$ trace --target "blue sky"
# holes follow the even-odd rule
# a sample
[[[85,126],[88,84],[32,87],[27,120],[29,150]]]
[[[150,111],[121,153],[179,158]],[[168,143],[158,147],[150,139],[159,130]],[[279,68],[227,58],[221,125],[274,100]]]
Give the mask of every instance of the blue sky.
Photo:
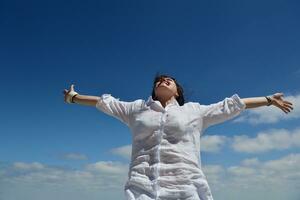
[[[64,104],[62,90],[75,83],[75,90],[81,94],[100,96],[107,92],[122,100],[129,101],[141,98],[146,100],[150,94],[154,75],[158,72],[172,75],[184,86],[187,100],[208,104],[219,101],[236,93],[242,98],[268,95],[277,92],[283,92],[288,100],[294,102],[294,111],[287,115],[275,107],[265,107],[247,110],[235,119],[209,128],[202,140],[202,162],[216,200],[254,199],[281,199],[288,197],[292,200],[299,199],[300,130],[299,123],[300,111],[296,103],[300,101],[300,62],[299,58],[300,50],[299,2],[293,1],[117,1],[0,1],[0,86],[1,90],[0,163],[0,198],[11,200],[22,198],[33,200],[38,199],[98,199],[102,197],[111,200],[123,198],[122,188],[126,176],[130,150],[131,137],[129,129],[117,120],[100,112],[94,107]],[[284,187],[272,178],[271,172],[278,175]],[[232,189],[226,190],[225,183]],[[260,187],[267,184],[270,188]],[[35,189],[37,183],[41,189]],[[17,189],[11,191],[12,186]]]

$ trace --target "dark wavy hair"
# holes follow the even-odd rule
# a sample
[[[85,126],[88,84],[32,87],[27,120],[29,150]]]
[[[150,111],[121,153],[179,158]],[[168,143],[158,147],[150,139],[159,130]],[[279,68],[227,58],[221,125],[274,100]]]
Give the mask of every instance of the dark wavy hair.
[[[184,92],[183,88],[177,81],[174,77],[168,75],[162,74],[156,74],[153,82],[152,94],[152,98],[153,100],[157,100],[155,93],[155,87],[157,82],[160,81],[161,78],[169,78],[173,79],[176,85],[178,94],[179,95],[176,99],[178,103],[180,106],[184,105],[185,101],[184,96]]]

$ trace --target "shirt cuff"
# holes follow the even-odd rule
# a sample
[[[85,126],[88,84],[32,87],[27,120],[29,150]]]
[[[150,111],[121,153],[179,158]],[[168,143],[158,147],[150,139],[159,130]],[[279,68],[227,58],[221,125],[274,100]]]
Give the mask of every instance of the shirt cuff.
[[[234,100],[234,101],[236,105],[237,105],[240,110],[245,110],[246,106],[246,105],[243,101],[238,95],[239,94],[235,94],[230,97]]]

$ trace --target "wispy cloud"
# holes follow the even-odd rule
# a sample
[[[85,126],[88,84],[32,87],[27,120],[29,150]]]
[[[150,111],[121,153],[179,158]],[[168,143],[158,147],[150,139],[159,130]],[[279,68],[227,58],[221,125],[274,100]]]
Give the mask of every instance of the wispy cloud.
[[[120,199],[124,197],[122,192],[124,184],[127,178],[128,164],[124,163],[109,161],[99,161],[99,162],[87,164],[81,169],[74,169],[57,166],[51,166],[36,162],[30,163],[20,162],[16,162],[9,165],[2,166],[0,169],[0,193],[1,199],[23,199],[22,196],[32,200],[42,199],[47,200],[58,199],[56,200],[71,199],[75,200],[88,199],[94,200],[99,199]]]
[[[290,113],[286,114],[280,109],[274,106],[265,106],[249,109],[246,110],[249,111],[242,114],[244,115],[242,115],[232,121],[235,122],[249,122],[249,123],[254,125],[258,124],[271,123],[276,123],[280,121],[295,119],[296,119],[300,118],[300,106],[297,105],[300,105],[300,94],[296,95],[289,95],[283,98],[293,103],[293,108],[294,108]]]
[[[41,170],[45,168],[41,163],[37,162],[29,163],[19,162],[15,162],[14,164],[13,162],[12,169],[13,169],[17,171],[30,171]]]
[[[220,165],[209,165],[203,168],[204,171],[212,188],[215,198],[236,200],[241,199],[245,200],[258,199],[266,199],[281,200],[284,195],[286,199],[297,200],[300,194],[299,190],[300,180],[300,154],[290,154],[274,160],[261,161],[256,158],[249,158],[241,161],[240,165],[232,166],[226,168]]]
[[[110,152],[115,155],[117,155],[129,160],[131,156],[131,152],[132,146],[130,145],[126,145],[124,146],[123,146],[111,149]]]
[[[86,160],[88,159],[87,155],[80,153],[66,153],[62,155],[61,154],[60,158],[66,160]]]
[[[220,151],[225,144],[225,143],[230,139],[225,136],[219,135],[206,135],[202,137],[201,138],[201,151],[207,152],[211,152],[216,153]]]
[[[123,174],[127,172],[128,170],[128,165],[126,165],[120,162],[104,161],[100,161],[92,164],[88,164],[85,169],[86,169],[89,171],[97,173],[117,174]]]
[[[252,184],[260,184],[258,185],[267,184],[275,184],[273,185],[281,184],[283,185],[287,183],[293,184],[297,183],[299,187],[300,181],[300,154],[290,154],[276,160],[260,161],[256,158],[252,159],[248,159],[241,162],[241,165],[237,166],[232,166],[227,169],[227,172],[232,176],[232,180],[236,180],[238,182],[246,184],[249,186]]]
[[[74,169],[47,165],[37,162],[30,163],[20,162],[16,162],[9,165],[2,165],[0,169],[0,195],[5,199],[8,197],[18,199],[25,195],[30,199],[34,200],[43,198],[45,200],[58,199],[56,200],[71,199],[75,200],[86,199],[94,200],[102,198],[107,199],[120,199],[124,198],[123,191],[123,187],[127,177],[128,163],[124,163],[111,161],[98,161],[98,162],[87,164],[81,169]],[[280,200],[282,196],[286,196],[289,200],[295,200],[299,197],[300,173],[300,154],[291,154],[272,160],[262,161],[255,157],[242,160],[239,165],[225,167],[221,165],[204,165],[203,170],[213,191],[215,198],[219,198],[235,200],[243,199],[247,200],[254,199],[264,199],[266,196],[269,199]],[[276,191],[270,194],[269,190]]]
[[[255,153],[265,152],[273,150],[281,150],[290,148],[295,147],[300,147],[300,128],[292,130],[282,129],[272,129],[258,133],[256,137],[250,138],[249,136],[245,135],[238,136],[234,136],[231,147],[236,151],[238,152]]]

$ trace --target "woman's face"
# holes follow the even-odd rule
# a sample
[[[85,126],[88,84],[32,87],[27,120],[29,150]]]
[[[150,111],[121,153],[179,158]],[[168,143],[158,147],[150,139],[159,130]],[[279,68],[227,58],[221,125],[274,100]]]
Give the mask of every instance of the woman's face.
[[[168,96],[174,96],[176,98],[178,96],[176,83],[175,82],[172,78],[167,77],[163,77],[158,81],[156,82],[155,87],[155,93],[157,97]]]

